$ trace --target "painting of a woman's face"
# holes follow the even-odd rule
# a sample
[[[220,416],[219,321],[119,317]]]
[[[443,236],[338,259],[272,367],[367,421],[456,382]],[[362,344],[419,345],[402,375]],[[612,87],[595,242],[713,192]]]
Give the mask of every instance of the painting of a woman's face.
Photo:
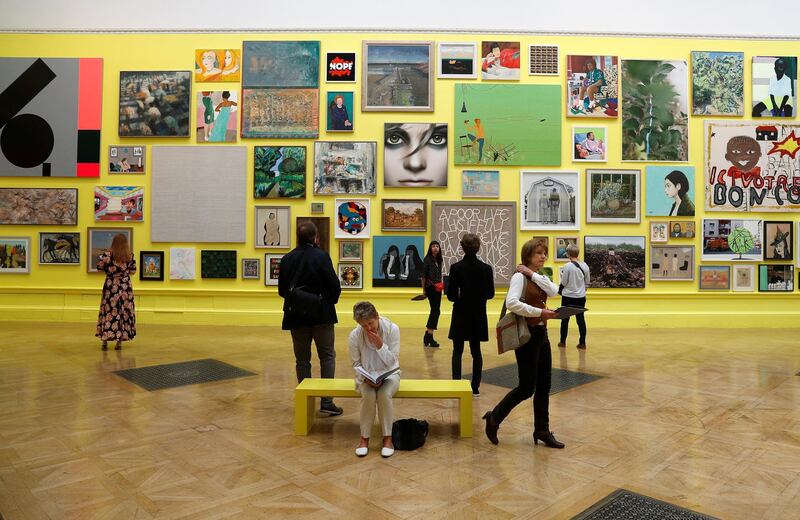
[[[447,124],[408,123],[400,124],[386,123],[384,145],[384,186],[389,187],[447,187],[447,169],[448,163],[447,140]]]
[[[202,56],[202,61],[203,67],[205,71],[210,71],[214,68],[216,60],[216,53],[213,51],[205,51]]]
[[[674,185],[669,179],[665,179],[664,185],[665,189],[665,194],[670,198],[675,198],[678,193],[680,188],[680,184]]]
[[[231,66],[233,59],[233,55],[231,51],[229,50],[225,50],[224,66],[227,68]]]

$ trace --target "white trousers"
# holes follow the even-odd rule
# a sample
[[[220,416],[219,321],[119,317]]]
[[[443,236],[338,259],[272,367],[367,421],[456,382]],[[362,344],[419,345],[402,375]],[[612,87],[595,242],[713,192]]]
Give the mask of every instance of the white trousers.
[[[370,436],[375,417],[376,405],[383,436],[389,436],[392,434],[393,414],[393,409],[392,398],[398,390],[400,380],[399,375],[395,374],[388,377],[378,389],[373,388],[366,383],[362,383],[359,388],[362,398],[360,417],[360,424],[361,436],[368,439]]]

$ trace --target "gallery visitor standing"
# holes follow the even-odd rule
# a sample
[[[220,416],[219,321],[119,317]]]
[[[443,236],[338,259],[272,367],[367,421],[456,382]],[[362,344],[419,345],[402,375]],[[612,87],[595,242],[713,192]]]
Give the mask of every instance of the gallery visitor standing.
[[[443,260],[440,243],[437,241],[431,241],[429,245],[427,253],[423,261],[423,267],[422,271],[421,282],[423,293],[428,301],[430,306],[429,316],[426,325],[426,330],[423,340],[423,345],[435,348],[439,347],[439,343],[433,338],[433,333],[437,328],[440,315],[440,310],[443,288],[442,266]]]
[[[562,306],[585,308],[586,304],[586,287],[590,280],[590,270],[587,264],[579,260],[578,256],[580,251],[578,245],[571,244],[566,248],[569,261],[560,271]],[[581,350],[586,349],[586,334],[587,330],[583,312],[575,315],[579,331],[579,341],[576,347]],[[557,346],[565,349],[570,317],[566,316],[561,320],[560,333],[560,340]]]
[[[102,253],[96,265],[98,270],[106,274],[95,335],[102,341],[102,350],[107,350],[108,341],[116,341],[115,350],[121,350],[123,341],[131,341],[136,335],[136,320],[133,291],[131,277],[136,271],[136,263],[130,248],[128,240],[125,234],[114,235],[110,249]]]

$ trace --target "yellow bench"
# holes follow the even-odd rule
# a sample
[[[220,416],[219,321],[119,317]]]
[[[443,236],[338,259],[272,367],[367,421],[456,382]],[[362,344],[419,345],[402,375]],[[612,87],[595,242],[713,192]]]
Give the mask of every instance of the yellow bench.
[[[442,398],[459,399],[460,419],[460,437],[472,437],[472,392],[470,382],[466,380],[427,380],[401,379],[399,388],[394,397],[399,398]],[[316,412],[315,405],[315,398],[326,396],[345,398],[361,398],[360,394],[355,387],[354,379],[334,379],[306,378],[295,389],[295,435],[308,435],[313,423]]]

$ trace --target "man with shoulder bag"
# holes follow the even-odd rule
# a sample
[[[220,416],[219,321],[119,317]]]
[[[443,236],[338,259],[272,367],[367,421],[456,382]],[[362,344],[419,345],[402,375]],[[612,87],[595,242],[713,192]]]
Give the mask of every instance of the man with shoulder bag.
[[[312,222],[306,221],[299,224],[297,232],[298,246],[280,260],[278,293],[284,299],[282,329],[291,331],[296,363],[296,373],[298,383],[311,375],[311,342],[313,338],[320,361],[322,378],[335,378],[335,343],[334,324],[338,321],[335,307],[341,292],[341,287],[330,257],[327,253],[317,247],[317,228]],[[320,412],[331,416],[342,414],[342,409],[334,404],[331,397],[322,397]]]

